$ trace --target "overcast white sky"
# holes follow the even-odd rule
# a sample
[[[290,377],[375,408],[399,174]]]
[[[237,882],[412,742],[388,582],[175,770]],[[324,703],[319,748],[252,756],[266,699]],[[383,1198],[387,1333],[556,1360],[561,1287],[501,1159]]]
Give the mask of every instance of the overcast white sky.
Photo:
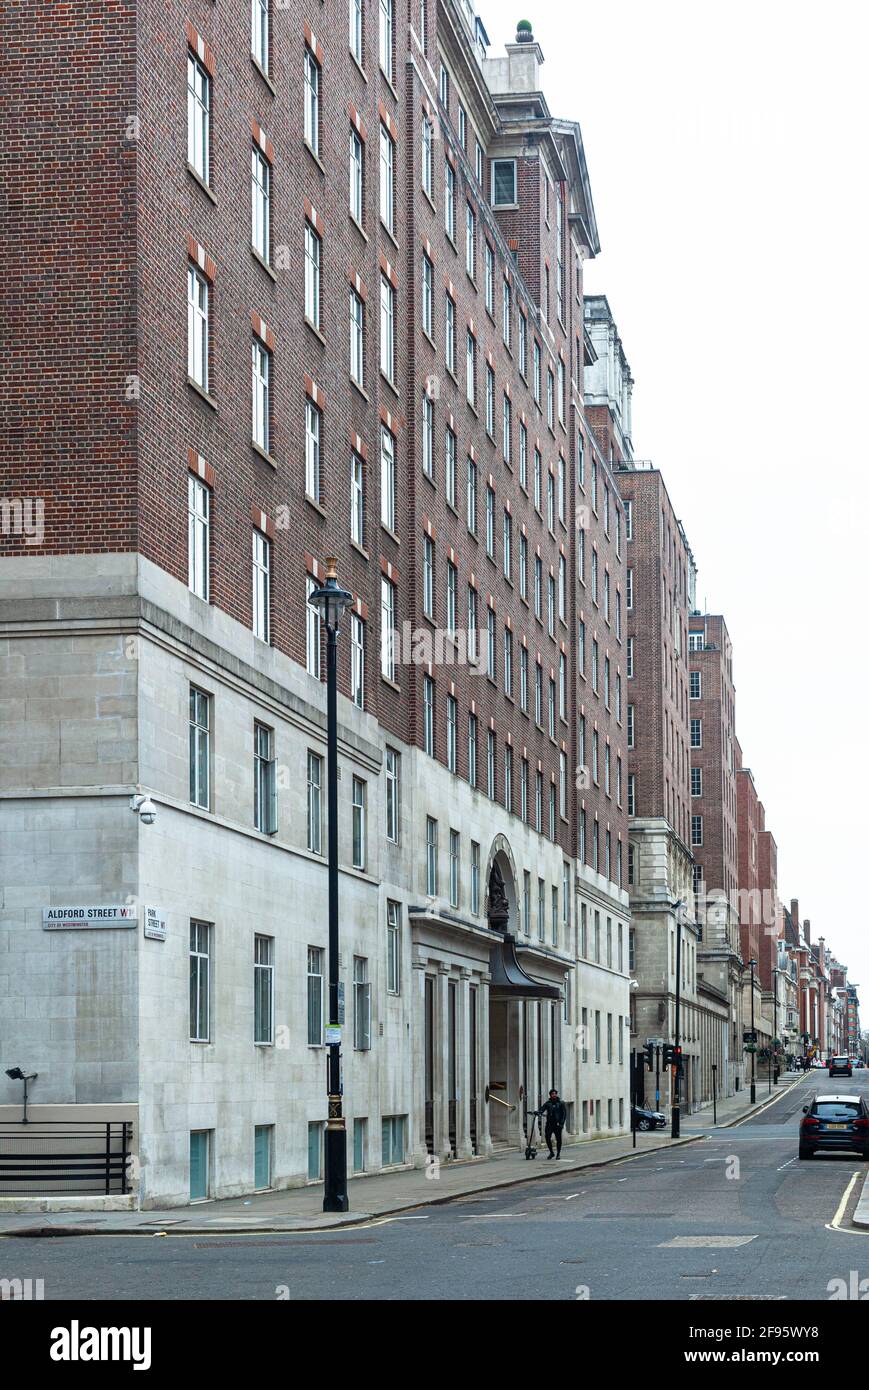
[[[608,295],[635,379],[633,449],[661,469],[699,565],[698,606],[724,613],[734,645],[738,734],[779,850],[779,895],[792,898],[862,985],[862,1026],[869,1026],[869,937],[861,880],[866,857],[865,606],[867,451],[863,427],[869,315],[867,171],[869,6],[856,0],[833,0],[823,7],[800,0],[731,0],[726,6],[676,0],[477,2],[495,53],[514,37],[517,20],[529,18],[544,54],[543,85],[552,113],[581,123],[602,247],[601,256],[586,265],[586,291]]]

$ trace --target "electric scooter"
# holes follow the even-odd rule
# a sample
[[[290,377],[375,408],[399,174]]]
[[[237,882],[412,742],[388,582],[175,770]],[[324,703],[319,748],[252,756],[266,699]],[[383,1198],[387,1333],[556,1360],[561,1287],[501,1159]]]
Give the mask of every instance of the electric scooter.
[[[537,1149],[534,1143],[534,1131],[536,1122],[540,1112],[536,1110],[531,1112],[527,1112],[531,1117],[532,1121],[530,1131],[528,1131],[525,1153],[526,1160],[536,1159]]]

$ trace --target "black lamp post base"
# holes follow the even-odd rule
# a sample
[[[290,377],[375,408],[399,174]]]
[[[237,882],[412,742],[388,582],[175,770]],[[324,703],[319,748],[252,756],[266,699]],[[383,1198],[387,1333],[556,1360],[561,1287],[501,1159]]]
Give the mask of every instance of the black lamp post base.
[[[326,1128],[324,1139],[325,1177],[325,1187],[323,1205],[323,1212],[346,1212],[350,1209],[347,1193],[347,1172],[346,1129],[343,1125],[339,1128]]]

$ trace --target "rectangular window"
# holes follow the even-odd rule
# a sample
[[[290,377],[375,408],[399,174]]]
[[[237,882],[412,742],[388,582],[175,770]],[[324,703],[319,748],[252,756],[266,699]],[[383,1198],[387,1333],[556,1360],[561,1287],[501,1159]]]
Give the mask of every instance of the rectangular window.
[[[270,400],[271,354],[257,337],[252,340],[252,441],[267,455],[270,451]]]
[[[468,771],[469,783],[471,787],[477,787],[477,716],[471,713],[468,719]]]
[[[433,190],[433,151],[434,129],[433,124],[428,116],[424,115],[422,119],[421,140],[422,189],[431,199]]]
[[[703,795],[702,782],[702,768],[696,767],[691,767],[691,793],[692,797],[699,797]]]
[[[636,774],[629,773],[627,778],[628,788],[627,808],[629,817],[636,815]]]
[[[539,941],[545,941],[545,935],[546,893],[544,880],[539,878],[538,883],[537,926],[538,930],[537,933]]]
[[[460,837],[458,832],[451,828],[449,840],[449,882],[450,904],[453,908],[458,908],[459,902],[460,854]]]
[[[276,763],[273,746],[274,739],[273,730],[255,721],[254,728],[254,824],[256,829],[262,833],[271,835],[277,832],[277,804]]]
[[[192,53],[188,51],[187,74],[188,95],[187,108],[187,130],[188,134],[187,153],[188,162],[203,181],[209,184],[210,176],[210,126],[211,80],[205,68]]]
[[[509,349],[511,345],[512,301],[512,293],[509,281],[504,278],[502,290],[502,339],[505,346]]]
[[[371,1049],[371,987],[368,977],[368,962],[367,958],[353,956],[354,1023],[354,1048],[358,1051],[366,1051]]]
[[[405,1163],[406,1139],[406,1116],[394,1116],[382,1118],[381,1129],[382,1147],[381,1162],[383,1167],[393,1166]]]
[[[364,302],[355,289],[350,288],[350,373],[353,380],[360,386],[364,386]]]
[[[390,382],[394,382],[395,370],[395,298],[393,286],[385,275],[381,275],[380,318],[380,369]]]
[[[207,393],[209,387],[209,288],[207,280],[194,266],[189,265],[187,279],[188,319],[188,376]]]
[[[307,219],[305,225],[305,316],[318,331],[320,327],[321,299],[321,275],[322,253],[321,239]]]
[[[428,896],[436,897],[438,889],[438,825],[436,820],[427,816],[426,825],[426,891]]]
[[[381,581],[381,673],[388,681],[393,682],[395,677],[395,662],[393,634],[395,627],[395,585],[389,580],[382,576]]]
[[[491,800],[496,800],[496,737],[493,730],[487,730],[487,794]]]
[[[387,901],[387,992],[396,995],[400,993],[401,973],[400,903],[392,901]]]
[[[692,815],[691,820],[691,844],[696,847],[703,845],[703,819],[702,815]]]
[[[446,235],[455,244],[456,234],[456,176],[455,171],[450,163],[446,160],[445,167],[444,198],[444,220]]]
[[[702,748],[702,721],[699,717],[690,719],[690,746],[693,750]]]
[[[321,1122],[308,1122],[308,1167],[307,1174],[309,1181],[319,1181],[322,1176],[322,1166],[323,1138],[324,1130]]]
[[[422,263],[421,289],[422,295],[422,327],[429,337],[433,337],[433,292],[434,270],[433,263],[427,255],[423,254]]]
[[[351,647],[351,697],[353,702],[358,708],[363,709],[365,704],[365,622],[359,615],[354,613],[351,617],[350,637]]]
[[[473,915],[479,915],[480,907],[480,847],[478,843],[472,841],[471,848],[471,911]]]
[[[434,618],[434,545],[430,537],[426,535],[423,539],[423,612],[430,618]]]
[[[435,438],[434,405],[429,395],[424,393],[422,403],[421,421],[422,435],[422,462],[423,470],[430,479],[434,480],[434,460]]]
[[[457,769],[457,722],[458,706],[456,698],[452,696],[447,696],[447,767],[450,772],[455,773]]]
[[[213,1131],[192,1131],[190,1135],[189,1148],[189,1189],[191,1202],[207,1200],[210,1194],[211,1144]]]
[[[351,455],[351,538],[360,546],[364,546],[365,540],[365,497],[364,482],[365,476],[364,463],[361,457],[353,451]]]
[[[492,183],[491,192],[492,204],[496,207],[513,206],[517,203],[516,188],[516,161],[511,159],[494,159],[492,163]]]
[[[267,537],[255,529],[252,535],[252,593],[253,631],[255,636],[264,642],[270,642],[271,557],[271,544]]]
[[[394,81],[393,58],[394,36],[394,0],[379,0],[379,61],[381,69],[390,83]]]
[[[475,276],[476,264],[476,214],[471,205],[467,203],[466,208],[466,270],[469,277],[473,280]]]
[[[192,474],[188,474],[188,582],[191,593],[207,602],[209,598],[210,518],[210,491],[206,485]]]
[[[210,809],[210,735],[211,697],[195,687],[190,685],[189,698],[189,783],[191,804],[206,810]]]
[[[321,638],[321,619],[319,611],[310,604],[310,596],[318,586],[310,576],[307,580],[306,627],[306,653],[308,674],[319,680],[320,676]]]
[[[254,937],[254,1042],[258,1044],[272,1044],[274,1040],[273,1024],[274,1016],[274,938],[260,935]]]
[[[520,312],[519,317],[519,369],[523,379],[527,379],[527,356],[528,330],[527,317],[524,312]]]
[[[475,408],[476,404],[476,342],[472,333],[468,330],[466,348],[466,394],[469,404]]]
[[[322,778],[323,758],[309,751],[307,757],[307,847],[310,852],[318,855],[322,853]]]
[[[351,127],[350,136],[350,210],[351,214],[359,226],[363,226],[364,212],[363,188],[364,168],[364,145],[356,130]]]
[[[456,366],[456,314],[455,303],[448,292],[445,296],[445,354],[446,366],[451,373],[455,374]]]
[[[363,67],[363,10],[364,0],[349,0],[349,42],[350,50],[359,65]]]
[[[399,844],[400,820],[400,755],[393,749],[387,747],[385,764],[386,770],[386,837],[392,843]]]
[[[395,532],[395,444],[394,435],[383,426],[381,432],[381,521],[388,530]]]
[[[477,471],[475,463],[469,457],[467,467],[467,528],[470,533],[476,536],[476,489]]]
[[[424,722],[424,751],[430,756],[435,757],[435,687],[434,680],[426,675],[423,680],[423,686],[424,704],[423,708]]]
[[[445,431],[445,486],[447,503],[455,508],[456,502],[456,474],[457,446],[456,435],[448,426]]]
[[[316,1047],[323,1046],[324,997],[324,949],[308,946],[307,951],[307,1045]]]
[[[270,205],[271,171],[270,165],[260,150],[254,146],[251,154],[252,246],[265,263],[270,262]],[[260,0],[252,0],[256,5]]]
[[[304,138],[313,153],[319,157],[320,147],[320,68],[311,50],[306,47],[304,58]]]
[[[189,1009],[189,1033],[191,1042],[206,1043],[210,1041],[211,961],[211,924],[191,920],[189,942],[189,978],[190,986]]]
[[[395,229],[395,145],[386,127],[381,122],[380,129],[380,217],[387,229],[393,234]]]
[[[693,700],[699,700],[701,697],[702,686],[701,685],[701,672],[697,671],[691,671],[689,675],[690,687],[690,698]]]
[[[488,240],[484,239],[484,289],[486,309],[490,315],[494,315],[494,279],[495,275],[494,252]]]

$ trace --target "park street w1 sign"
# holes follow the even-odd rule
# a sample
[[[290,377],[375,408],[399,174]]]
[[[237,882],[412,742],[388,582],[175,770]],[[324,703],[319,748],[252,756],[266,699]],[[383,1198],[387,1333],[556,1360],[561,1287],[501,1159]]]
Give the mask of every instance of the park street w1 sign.
[[[51,907],[43,908],[43,930],[70,930],[100,928],[136,928],[138,921],[137,907],[130,905],[116,905],[94,906],[83,905],[67,907]]]

